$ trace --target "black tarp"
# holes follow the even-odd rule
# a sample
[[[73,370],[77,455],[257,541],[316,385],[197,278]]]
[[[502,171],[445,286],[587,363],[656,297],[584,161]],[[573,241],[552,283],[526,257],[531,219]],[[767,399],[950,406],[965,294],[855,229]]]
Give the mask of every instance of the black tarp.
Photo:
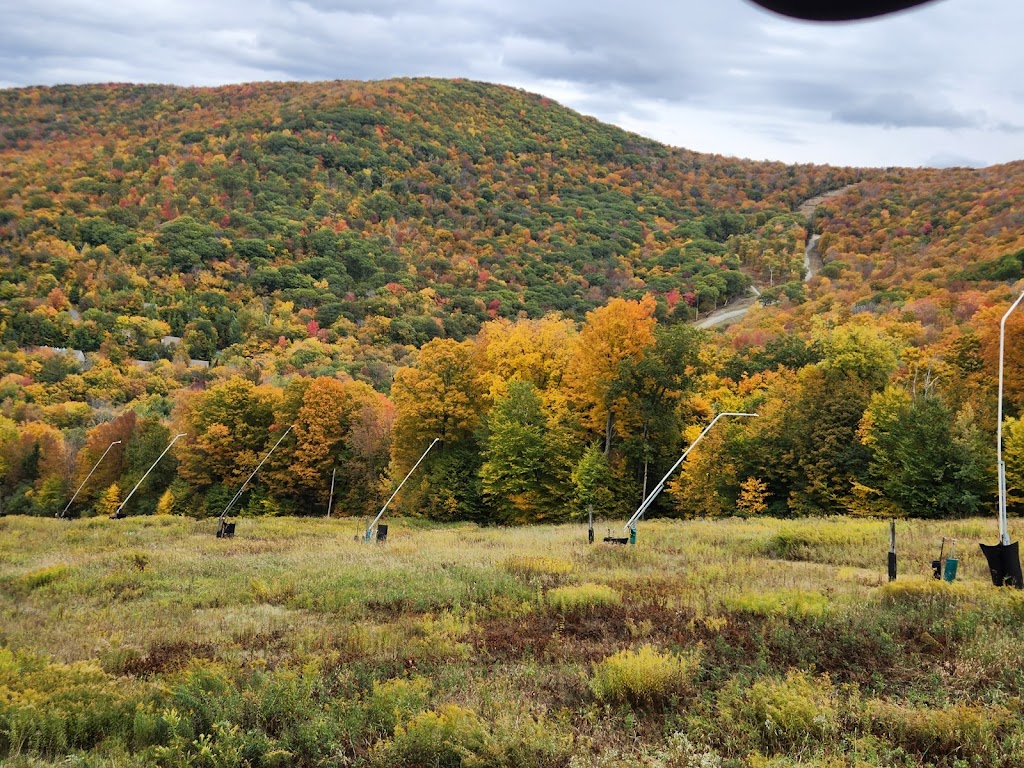
[[[994,586],[1011,586],[1019,589],[1024,588],[1024,579],[1021,568],[1018,541],[1007,545],[1000,544],[994,545],[980,544],[989,566]]]

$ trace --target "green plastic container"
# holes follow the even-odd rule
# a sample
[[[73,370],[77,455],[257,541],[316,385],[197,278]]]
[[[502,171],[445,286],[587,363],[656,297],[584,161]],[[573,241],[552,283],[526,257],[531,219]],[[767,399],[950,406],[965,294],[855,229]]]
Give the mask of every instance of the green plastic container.
[[[629,541],[630,545],[635,545],[636,541],[637,533],[636,528],[630,528]]]
[[[943,578],[947,583],[951,583],[955,581],[959,563],[958,559],[952,558],[946,558],[943,573]]]

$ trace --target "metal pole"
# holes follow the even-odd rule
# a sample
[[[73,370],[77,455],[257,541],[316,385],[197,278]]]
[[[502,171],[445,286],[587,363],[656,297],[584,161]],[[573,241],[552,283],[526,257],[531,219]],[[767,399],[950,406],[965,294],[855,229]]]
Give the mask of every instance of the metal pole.
[[[385,511],[409,478],[430,451],[441,439],[436,437],[413,466],[371,523],[367,528],[363,537],[368,542],[371,538],[373,529],[379,521]]]
[[[114,515],[111,516],[111,519],[119,519],[121,511],[125,505],[135,493],[142,483],[178,439],[185,436],[188,433],[178,433],[171,441],[161,454],[157,458],[138,482],[132,490],[116,509]]]
[[[122,440],[116,440],[111,443],[94,465],[86,477],[76,491],[67,505],[56,517],[64,518],[77,496],[110,450],[115,445],[121,444]]]
[[[249,483],[291,430],[295,425],[289,425],[289,426],[252,472],[246,479],[223,511],[218,519],[222,524],[226,516],[235,503],[241,496]]]
[[[1004,354],[1005,340],[1005,325],[1009,316],[1024,298],[1024,291],[1004,314],[1000,323],[1000,331],[998,381],[997,425],[997,450],[998,502],[1000,543],[1004,545],[1010,545],[1010,538],[1008,533],[1006,503],[1006,484],[1005,465],[1002,458],[1003,387]]]
[[[335,484],[336,466],[332,470],[332,478],[331,482],[330,491],[329,502],[326,515],[327,518],[330,518],[331,511],[333,500],[333,496]]]
[[[743,417],[755,417],[759,415],[755,413],[724,412],[717,415],[686,450],[642,503],[624,527],[626,529],[632,529],[639,518],[653,502],[663,489],[669,477],[681,464],[692,450],[696,446],[721,418],[726,416]]]

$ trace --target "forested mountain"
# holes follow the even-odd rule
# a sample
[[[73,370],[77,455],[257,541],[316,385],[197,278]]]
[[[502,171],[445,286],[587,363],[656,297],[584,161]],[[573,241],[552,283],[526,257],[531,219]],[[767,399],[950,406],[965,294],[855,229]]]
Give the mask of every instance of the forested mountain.
[[[989,459],[980,433],[963,437],[962,454],[934,458],[960,484],[948,501],[898,499],[879,482],[888,472],[878,425],[891,416],[900,439],[920,400],[966,435],[992,412],[991,325],[1022,271],[1022,165],[975,170],[855,169],[753,162],[664,147],[516,89],[463,81],[398,80],[379,82],[256,84],[206,89],[127,85],[71,86],[0,91],[0,411],[0,503],[7,512],[58,513],[109,444],[121,439],[78,497],[71,513],[113,511],[174,434],[187,434],[132,500],[127,512],[217,513],[289,423],[296,425],[242,505],[248,512],[319,512],[336,466],[343,514],[371,510],[435,435],[445,441],[403,497],[404,511],[498,522],[569,518],[591,504],[609,514],[630,510],[708,415],[725,407],[762,408],[769,417],[721,430],[690,466],[713,465],[714,473],[687,469],[659,511],[681,513],[879,511],[960,514],[976,511],[987,487]],[[764,291],[762,302],[739,327],[705,339],[687,321],[745,293],[753,282]],[[801,282],[807,222],[796,210],[808,197],[850,187],[821,206],[815,220],[826,265],[809,283]],[[829,435],[818,435],[821,408],[837,422]]]

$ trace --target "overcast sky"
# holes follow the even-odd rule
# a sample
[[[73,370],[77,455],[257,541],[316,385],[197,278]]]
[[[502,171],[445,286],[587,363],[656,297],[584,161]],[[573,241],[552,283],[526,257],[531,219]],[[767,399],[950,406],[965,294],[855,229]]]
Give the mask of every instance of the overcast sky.
[[[207,85],[268,80],[379,79],[401,76],[461,77],[513,85],[549,96],[576,110],[670,144],[696,150],[759,159],[869,166],[986,165],[1024,158],[1024,4],[1016,0],[944,0],[904,13],[865,22],[824,25],[785,19],[738,0],[181,0],[0,0],[0,87],[63,83],[126,82]]]

